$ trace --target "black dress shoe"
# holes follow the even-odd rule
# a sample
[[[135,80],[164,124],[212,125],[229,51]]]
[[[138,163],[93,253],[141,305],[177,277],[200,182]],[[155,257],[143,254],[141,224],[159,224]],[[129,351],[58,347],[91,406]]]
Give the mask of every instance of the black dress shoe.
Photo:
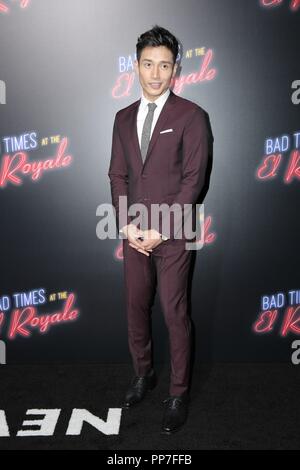
[[[156,384],[156,374],[152,368],[151,372],[144,376],[135,376],[132,381],[131,385],[127,391],[123,405],[123,408],[128,408],[139,402],[143,399],[146,394],[148,390],[152,390]]]
[[[166,405],[163,419],[162,428],[162,432],[166,434],[170,434],[176,431],[182,427],[185,422],[187,418],[188,410],[188,405],[189,399],[187,393],[179,396],[171,396],[162,402]]]

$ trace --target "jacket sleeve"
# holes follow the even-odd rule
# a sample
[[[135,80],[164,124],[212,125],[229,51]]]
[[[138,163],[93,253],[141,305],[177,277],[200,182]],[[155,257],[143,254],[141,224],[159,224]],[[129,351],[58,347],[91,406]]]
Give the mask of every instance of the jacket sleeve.
[[[205,180],[205,176],[208,160],[208,132],[204,112],[200,107],[197,107],[188,121],[185,126],[183,134],[182,161],[182,178],[179,192],[174,197],[174,199],[170,205],[177,203],[180,206],[174,207],[167,216],[170,220],[170,237],[173,238],[181,229],[183,234],[184,204],[195,204],[204,185]]]
[[[128,170],[124,152],[120,138],[117,119],[117,114],[116,114],[113,127],[112,143],[110,164],[108,174],[110,181],[112,203],[114,207],[115,211],[117,229],[118,231],[125,225],[129,224],[132,221],[128,215],[128,211],[120,213],[119,202],[119,196],[126,196],[128,199]],[[127,209],[128,200],[126,201],[126,207]]]

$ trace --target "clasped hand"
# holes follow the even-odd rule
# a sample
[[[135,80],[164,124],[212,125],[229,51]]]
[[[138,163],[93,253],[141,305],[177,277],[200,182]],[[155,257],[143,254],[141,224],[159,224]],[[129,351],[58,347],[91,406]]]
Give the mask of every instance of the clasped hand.
[[[159,233],[155,229],[145,230],[141,230],[137,228],[134,224],[129,224],[122,228],[123,232],[127,238],[130,246],[148,257],[155,247],[162,243],[162,240]]]

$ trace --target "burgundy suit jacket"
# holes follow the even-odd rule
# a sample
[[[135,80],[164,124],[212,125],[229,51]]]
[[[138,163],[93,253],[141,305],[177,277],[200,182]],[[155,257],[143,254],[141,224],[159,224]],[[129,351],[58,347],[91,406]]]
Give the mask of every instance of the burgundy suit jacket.
[[[143,203],[148,209],[148,228],[154,228],[172,239],[178,234],[183,222],[183,213],[178,207],[183,208],[185,204],[193,204],[193,218],[195,206],[205,181],[205,176],[208,160],[208,131],[204,111],[199,105],[175,94],[171,89],[170,94],[162,109],[152,134],[146,157],[143,163],[139,145],[136,122],[140,99],[116,113],[113,129],[111,159],[108,174],[110,179],[112,200],[115,210],[117,229],[130,222],[134,218],[127,215],[120,220],[119,207],[119,196],[128,196],[128,207],[135,203]],[[166,215],[162,213],[157,224],[152,222],[151,215],[151,204],[164,204],[170,205],[178,203],[177,209]],[[164,230],[166,218],[171,221],[169,234]],[[171,128],[173,131],[162,133],[160,132]],[[188,236],[183,239],[193,239]]]

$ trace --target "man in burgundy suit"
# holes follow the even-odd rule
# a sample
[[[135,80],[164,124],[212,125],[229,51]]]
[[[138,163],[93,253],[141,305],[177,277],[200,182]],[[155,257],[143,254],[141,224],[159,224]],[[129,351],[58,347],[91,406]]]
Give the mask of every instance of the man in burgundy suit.
[[[156,375],[152,365],[152,341],[150,329],[151,309],[157,283],[162,310],[169,335],[171,367],[169,397],[164,401],[165,405],[162,427],[163,433],[170,433],[180,428],[186,420],[188,408],[191,337],[191,325],[187,310],[187,290],[192,251],[186,248],[186,240],[196,240],[183,231],[183,204],[195,205],[204,184],[208,155],[208,134],[203,109],[196,104],[173,93],[169,88],[177,69],[178,41],[169,31],[157,25],[138,38],[135,70],[142,88],[142,95],[140,99],[117,113],[114,120],[111,160],[108,174],[111,185],[112,201],[116,211],[117,228],[123,235],[124,270],[128,331],[128,341],[133,363],[135,374],[125,397],[124,407],[128,408],[141,401],[149,390],[156,386]],[[139,218],[133,220],[130,213],[121,213],[120,196],[128,197],[128,208],[133,204],[144,204],[145,210]],[[164,203],[175,208],[168,213],[161,212],[158,218],[152,217],[151,206]],[[192,214],[195,221],[194,208]]]

